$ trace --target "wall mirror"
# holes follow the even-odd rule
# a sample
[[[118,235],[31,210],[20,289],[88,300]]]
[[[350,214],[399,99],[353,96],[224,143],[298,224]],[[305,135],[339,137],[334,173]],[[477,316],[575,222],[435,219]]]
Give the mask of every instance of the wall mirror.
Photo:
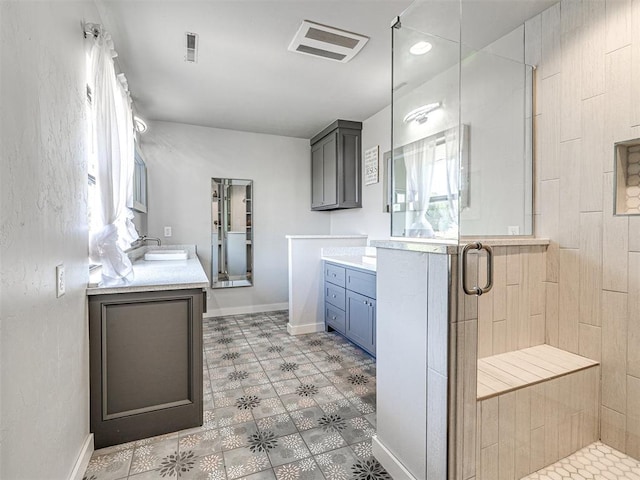
[[[252,261],[253,257],[252,180],[217,178],[212,178],[212,192],[211,196],[212,216],[212,288],[244,287],[253,285]]]

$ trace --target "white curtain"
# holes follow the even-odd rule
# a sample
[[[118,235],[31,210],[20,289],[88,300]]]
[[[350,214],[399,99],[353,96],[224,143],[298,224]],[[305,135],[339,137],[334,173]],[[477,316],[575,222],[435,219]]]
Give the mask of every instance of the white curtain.
[[[96,214],[97,220],[90,234],[90,254],[92,261],[102,264],[103,283],[108,284],[117,284],[133,278],[133,270],[130,260],[124,252],[138,236],[132,221],[133,215],[127,206],[132,199],[132,187],[134,163],[134,131],[130,97],[123,76],[116,76],[113,59],[116,55],[110,37],[106,32],[102,32],[95,40],[91,53],[90,75],[93,86],[93,98],[92,119],[94,142],[98,166],[96,182],[99,200]]]
[[[429,206],[434,174],[436,143],[435,139],[423,139],[403,147],[403,154],[407,175],[407,200],[409,209],[417,212],[413,219],[407,218],[408,224],[406,234],[411,237],[424,237],[431,238],[436,235],[426,215]]]

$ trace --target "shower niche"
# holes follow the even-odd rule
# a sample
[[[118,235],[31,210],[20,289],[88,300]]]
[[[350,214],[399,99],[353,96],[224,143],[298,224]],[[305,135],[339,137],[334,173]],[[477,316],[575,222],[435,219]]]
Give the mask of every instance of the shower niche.
[[[616,215],[640,215],[640,139],[626,141],[615,144],[615,211]]]

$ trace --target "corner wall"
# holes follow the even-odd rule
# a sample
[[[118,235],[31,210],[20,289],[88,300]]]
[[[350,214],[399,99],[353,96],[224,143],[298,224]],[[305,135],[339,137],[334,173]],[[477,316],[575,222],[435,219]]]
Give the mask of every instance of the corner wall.
[[[273,308],[284,308],[288,298],[287,234],[328,234],[330,226],[329,213],[310,211],[310,149],[308,140],[164,122],[150,122],[148,132],[142,136],[142,147],[148,167],[148,236],[161,238],[165,244],[196,244],[199,258],[210,279],[211,261],[211,177],[253,179],[254,286],[210,290],[211,297],[208,302],[209,314],[222,314]],[[164,226],[172,226],[172,238],[163,238]]]
[[[100,18],[92,1],[62,2],[0,2],[0,169],[0,426],[0,479],[68,479],[89,434],[88,328],[85,291],[88,279],[88,248],[86,199],[87,171],[85,41],[82,34],[82,21],[100,22]],[[62,263],[66,266],[66,295],[56,299],[55,266]]]
[[[547,252],[546,279],[546,343],[601,361],[602,376],[601,405],[601,437],[604,443],[640,459],[640,259],[640,217],[613,216],[613,143],[640,137],[640,22],[640,0],[564,0],[527,23],[527,63],[537,65],[536,146],[536,235],[553,240]]]

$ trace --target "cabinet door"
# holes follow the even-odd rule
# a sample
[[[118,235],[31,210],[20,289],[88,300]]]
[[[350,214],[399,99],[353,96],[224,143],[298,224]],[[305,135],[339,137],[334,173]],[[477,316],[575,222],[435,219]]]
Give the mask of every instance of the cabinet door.
[[[341,160],[340,166],[342,170],[338,175],[339,183],[339,202],[341,207],[348,207],[352,208],[361,206],[361,158],[360,147],[361,143],[360,132],[348,129],[340,131],[339,148],[339,157]]]
[[[347,291],[346,336],[353,341],[372,354],[375,354],[375,300],[351,291]]]
[[[312,209],[325,209],[329,207],[334,207],[337,203],[337,132],[333,132],[312,146],[311,157],[312,182],[311,185],[311,203]]]

